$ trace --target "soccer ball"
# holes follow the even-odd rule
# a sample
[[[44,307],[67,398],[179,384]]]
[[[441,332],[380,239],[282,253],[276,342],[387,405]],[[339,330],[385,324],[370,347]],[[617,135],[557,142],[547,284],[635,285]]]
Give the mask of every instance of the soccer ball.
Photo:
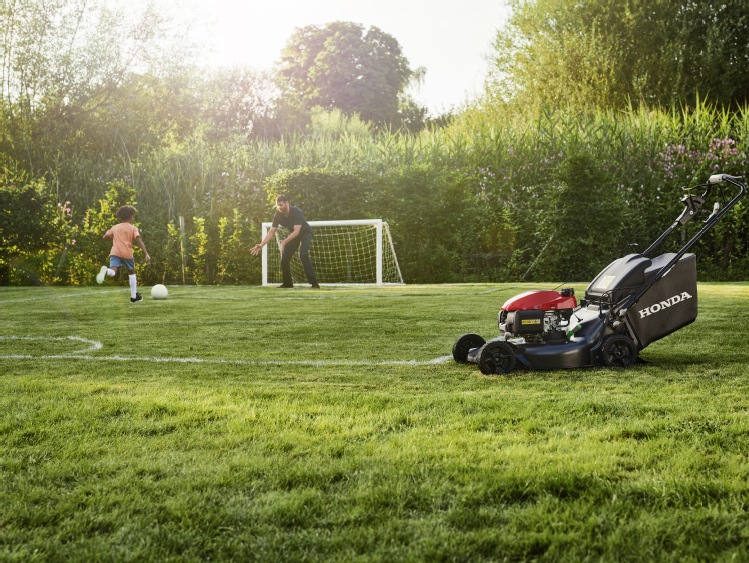
[[[168,291],[166,287],[162,284],[157,284],[152,287],[151,291],[151,295],[152,299],[160,299],[158,300],[166,299],[168,295]]]

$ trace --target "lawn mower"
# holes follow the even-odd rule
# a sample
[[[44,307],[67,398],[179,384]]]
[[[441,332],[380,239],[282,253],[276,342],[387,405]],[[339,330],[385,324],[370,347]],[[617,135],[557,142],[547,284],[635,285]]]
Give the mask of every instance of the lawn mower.
[[[454,344],[452,352],[455,361],[476,363],[483,374],[506,374],[517,368],[536,370],[548,370],[602,366],[626,368],[638,361],[638,353],[648,345],[693,322],[697,316],[697,300],[696,255],[686,252],[745,196],[746,188],[743,177],[715,174],[705,183],[692,188],[705,191],[700,196],[689,193],[680,198],[685,207],[677,220],[641,254],[629,254],[612,262],[598,274],[588,286],[579,305],[573,289],[528,291],[511,298],[503,304],[498,314],[499,337],[488,341],[477,334],[463,334]],[[694,218],[709,199],[715,186],[724,183],[730,184],[739,191],[722,209],[717,201],[699,231],[677,252],[649,257],[677,227],[685,225]]]

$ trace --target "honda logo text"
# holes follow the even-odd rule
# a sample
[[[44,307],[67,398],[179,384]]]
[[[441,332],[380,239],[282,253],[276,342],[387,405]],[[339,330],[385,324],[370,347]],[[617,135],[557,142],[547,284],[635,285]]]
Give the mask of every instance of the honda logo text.
[[[638,311],[641,319],[656,313],[673,305],[692,298],[692,297],[688,292],[683,292],[679,295],[675,295],[670,298],[650,306]]]

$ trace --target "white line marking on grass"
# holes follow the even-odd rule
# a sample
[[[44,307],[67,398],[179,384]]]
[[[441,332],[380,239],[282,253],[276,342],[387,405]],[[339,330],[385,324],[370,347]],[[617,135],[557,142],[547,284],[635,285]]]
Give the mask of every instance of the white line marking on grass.
[[[130,362],[170,363],[193,364],[227,364],[265,366],[306,366],[313,367],[336,366],[418,366],[437,365],[445,363],[453,356],[444,356],[425,361],[409,360],[391,360],[377,361],[355,360],[255,360],[225,359],[150,357],[105,356],[71,355],[57,354],[59,355],[1,355],[0,359],[24,360],[29,359],[37,360],[42,359],[75,359],[97,361]]]
[[[237,297],[219,296],[188,296],[193,299],[214,300],[231,300],[240,301],[243,300]]]
[[[492,288],[482,291],[478,292],[478,294],[487,294],[499,291],[503,289],[504,288]]]
[[[90,340],[79,337],[71,336],[66,337],[70,340],[78,341],[90,344],[92,346],[87,350],[82,350],[69,353],[72,354],[79,354],[85,352],[91,351],[95,351],[99,350],[103,348],[103,344],[101,342],[97,341]]]
[[[89,347],[64,354],[41,355],[23,354],[0,355],[0,359],[23,360],[30,359],[34,360],[43,359],[75,359],[97,361],[129,362],[133,361],[159,363],[208,364],[227,364],[265,366],[308,366],[313,367],[336,366],[422,366],[443,364],[450,360],[453,356],[443,356],[424,361],[410,360],[386,360],[378,361],[356,360],[255,360],[167,357],[129,357],[116,355],[112,356],[100,356],[82,355],[86,353],[101,350],[104,345],[100,342],[75,336],[59,337],[0,336],[0,340],[62,341],[66,340],[77,341],[89,345]]]
[[[70,355],[83,353],[97,351],[103,348],[103,344],[101,342],[74,336],[60,337],[47,337],[25,336],[0,336],[0,340],[18,340],[33,341],[63,341],[67,340],[81,342],[88,345],[90,347],[79,350],[72,351],[67,354],[58,354],[59,357],[69,357]],[[34,357],[44,357],[42,356],[31,356]],[[10,357],[8,356],[0,356],[1,357]]]

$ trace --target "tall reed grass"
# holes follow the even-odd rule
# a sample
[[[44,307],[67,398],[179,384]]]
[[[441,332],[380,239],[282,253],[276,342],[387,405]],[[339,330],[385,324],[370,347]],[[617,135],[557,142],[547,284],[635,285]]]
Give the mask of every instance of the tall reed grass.
[[[585,278],[616,256],[629,252],[634,243],[643,248],[681,212],[681,187],[705,181],[710,173],[744,174],[747,165],[746,146],[749,134],[747,107],[732,112],[698,100],[693,107],[669,110],[632,107],[626,111],[603,110],[580,113],[548,108],[535,114],[511,113],[501,106],[469,109],[447,127],[414,133],[388,132],[366,135],[345,132],[289,136],[277,142],[239,139],[214,145],[199,137],[171,142],[137,155],[121,155],[95,162],[48,163],[57,183],[49,188],[73,201],[73,219],[78,221],[102,198],[107,183],[116,177],[131,183],[135,190],[141,225],[156,245],[152,253],[158,261],[160,246],[168,243],[167,227],[183,217],[187,231],[184,236],[189,271],[196,272],[195,261],[205,260],[199,277],[188,281],[210,283],[230,279],[238,283],[258,283],[258,269],[245,267],[248,278],[228,277],[219,254],[219,225],[229,220],[242,225],[246,244],[252,243],[262,221],[271,219],[270,203],[279,178],[297,175],[296,187],[306,200],[319,202],[309,220],[335,219],[341,211],[388,220],[406,282],[497,281]],[[745,279],[749,273],[747,228],[733,220],[710,235],[699,249],[704,274],[711,279]],[[174,268],[154,268],[143,274],[149,279],[171,282]],[[202,221],[208,240],[201,251],[191,244]],[[336,185],[335,203],[315,197],[326,185]],[[315,183],[306,186],[300,178],[314,170]],[[63,271],[57,281],[67,281]]]

